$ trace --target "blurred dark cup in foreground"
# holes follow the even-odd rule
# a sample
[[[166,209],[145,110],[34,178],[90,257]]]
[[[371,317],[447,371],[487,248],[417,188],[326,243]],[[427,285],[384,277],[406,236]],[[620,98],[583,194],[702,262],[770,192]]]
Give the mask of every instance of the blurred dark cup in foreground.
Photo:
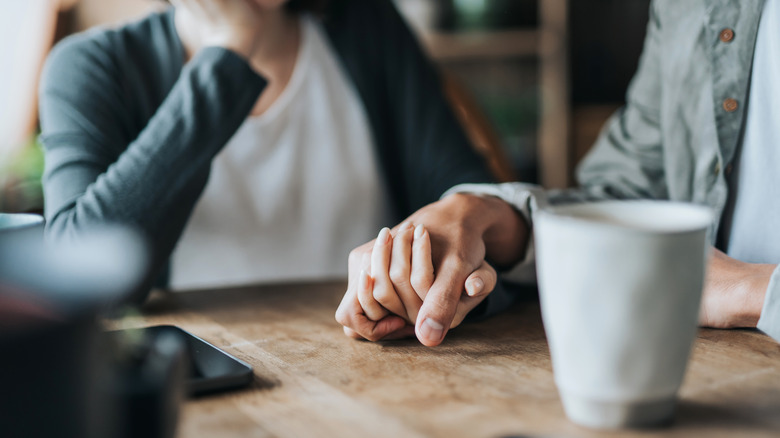
[[[124,362],[103,332],[99,319],[110,309],[142,288],[149,273],[148,253],[142,238],[127,229],[114,227],[91,231],[88,235],[76,236],[66,242],[50,243],[43,240],[43,220],[38,216],[1,214],[0,219],[0,353],[0,433],[4,437],[75,437],[84,438],[141,436],[170,438],[174,434],[179,401],[183,390],[184,351],[183,342],[168,339],[148,346],[149,355]],[[149,410],[140,413],[135,407],[139,399],[154,402],[144,404]],[[129,386],[124,383],[130,379],[135,383]]]

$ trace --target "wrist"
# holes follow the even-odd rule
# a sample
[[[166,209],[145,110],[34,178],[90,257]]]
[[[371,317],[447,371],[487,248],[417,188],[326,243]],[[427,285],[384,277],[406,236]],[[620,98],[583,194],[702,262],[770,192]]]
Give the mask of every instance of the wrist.
[[[742,289],[741,306],[737,306],[740,310],[737,319],[737,326],[742,327],[756,327],[760,318],[765,298],[772,274],[776,266],[767,264],[754,264],[746,276],[743,281],[744,288]]]
[[[463,193],[456,193],[445,198],[445,200],[461,204],[464,215],[462,219],[471,231],[481,235],[485,245],[486,259],[500,268],[512,266],[520,261],[525,253],[528,240],[529,228],[526,222],[516,210],[506,202],[494,196]]]

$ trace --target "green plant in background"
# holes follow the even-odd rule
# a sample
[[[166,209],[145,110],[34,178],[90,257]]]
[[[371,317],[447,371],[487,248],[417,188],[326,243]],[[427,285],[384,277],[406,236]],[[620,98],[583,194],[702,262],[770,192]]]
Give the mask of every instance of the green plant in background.
[[[28,144],[20,148],[6,159],[0,161],[0,212],[41,212],[43,205],[43,197],[41,180],[44,164],[43,150],[36,135],[29,140]]]
[[[443,12],[441,24],[445,29],[454,30],[489,30],[535,26],[537,22],[539,0],[430,0],[440,2]]]
[[[457,25],[462,28],[468,29],[471,28],[480,27],[486,21],[488,9],[488,4],[487,0],[453,0],[453,5],[457,15]]]

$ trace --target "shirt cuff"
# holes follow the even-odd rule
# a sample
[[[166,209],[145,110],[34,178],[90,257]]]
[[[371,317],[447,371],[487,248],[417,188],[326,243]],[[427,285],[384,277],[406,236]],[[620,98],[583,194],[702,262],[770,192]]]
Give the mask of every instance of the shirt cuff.
[[[539,206],[546,202],[546,197],[542,188],[536,185],[524,183],[504,183],[502,184],[462,184],[452,187],[443,194],[441,198],[458,193],[466,193],[481,196],[494,196],[504,201],[514,208],[525,220],[529,227],[529,238],[524,258],[517,264],[502,274],[503,278],[509,281],[519,283],[536,283],[534,240],[532,230],[532,219],[533,213]]]
[[[780,264],[772,274],[769,285],[767,289],[765,299],[760,318],[757,325],[757,328],[773,338],[775,341],[780,342]]]

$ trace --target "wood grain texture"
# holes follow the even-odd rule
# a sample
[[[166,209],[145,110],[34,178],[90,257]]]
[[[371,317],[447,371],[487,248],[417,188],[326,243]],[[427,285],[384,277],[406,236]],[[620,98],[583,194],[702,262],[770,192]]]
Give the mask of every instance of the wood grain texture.
[[[346,286],[342,283],[272,286],[155,296],[141,315],[114,322],[120,328],[175,323],[253,365],[256,377],[250,389],[191,400],[185,405],[179,431],[180,437],[426,437],[491,437],[516,436],[594,437],[606,434],[577,427],[566,420],[555,386],[538,304],[530,299],[487,321],[463,325],[452,332],[441,346],[428,349],[414,340],[372,343],[352,340],[344,336],[333,315]],[[721,331],[702,330],[695,346],[675,422],[669,427],[652,430],[615,432],[606,435],[616,437],[777,437],[780,433],[780,345],[754,330]]]

